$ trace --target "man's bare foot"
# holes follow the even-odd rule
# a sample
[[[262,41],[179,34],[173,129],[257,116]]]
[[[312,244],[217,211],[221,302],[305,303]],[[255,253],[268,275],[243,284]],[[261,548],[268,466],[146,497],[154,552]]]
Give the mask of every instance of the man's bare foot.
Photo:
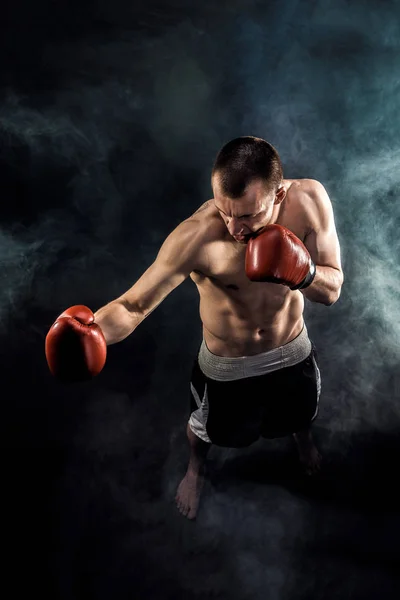
[[[178,509],[182,515],[187,517],[189,519],[194,519],[197,513],[200,497],[200,496],[204,481],[204,475],[201,473],[192,471],[191,469],[188,469],[187,473],[179,485],[177,491],[175,499]]]
[[[297,444],[300,462],[302,465],[306,474],[311,476],[319,473],[321,466],[322,458],[312,439],[311,430],[307,430],[294,434],[294,438]]]

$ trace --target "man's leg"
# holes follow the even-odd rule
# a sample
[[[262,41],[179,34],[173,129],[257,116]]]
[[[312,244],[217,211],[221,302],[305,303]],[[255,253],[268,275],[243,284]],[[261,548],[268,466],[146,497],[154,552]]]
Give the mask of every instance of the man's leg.
[[[207,454],[210,449],[212,444],[203,441],[193,433],[188,424],[186,430],[190,448],[190,458],[186,474],[178,487],[175,499],[178,508],[182,515],[193,520],[196,516],[202,487],[204,480],[204,465]]]
[[[311,431],[312,424],[318,413],[320,393],[321,391],[321,376],[317,361],[317,352],[314,344],[312,342],[312,352],[308,358],[304,363],[304,375],[307,375],[306,380],[315,382],[309,396],[306,393],[306,397],[309,397],[315,405],[312,405],[313,415],[312,419],[309,425],[303,429],[295,433],[293,436],[297,444],[300,461],[307,475],[314,475],[319,472],[322,458],[314,443]]]
[[[306,474],[310,475],[314,475],[318,473],[320,469],[320,464],[322,459],[320,454],[314,443],[311,432],[311,424],[309,427],[292,435],[297,443],[300,461],[305,470]]]

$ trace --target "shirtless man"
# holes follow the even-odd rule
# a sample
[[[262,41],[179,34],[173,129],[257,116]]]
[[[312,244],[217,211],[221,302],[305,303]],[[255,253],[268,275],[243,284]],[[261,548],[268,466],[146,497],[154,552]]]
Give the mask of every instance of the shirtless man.
[[[123,340],[180,284],[189,276],[197,286],[200,298],[200,316],[203,328],[203,340],[194,363],[190,385],[191,401],[190,416],[186,429],[190,447],[190,458],[187,471],[177,490],[176,501],[179,511],[191,520],[196,516],[204,475],[205,459],[212,444],[228,447],[245,447],[262,437],[269,438],[293,435],[298,447],[300,461],[309,475],[318,472],[321,458],[311,436],[311,425],[317,414],[321,386],[314,345],[309,339],[303,317],[304,298],[330,306],[339,298],[343,280],[339,245],[331,202],[323,186],[313,179],[284,180],[279,155],[273,146],[259,138],[244,136],[231,141],[220,150],[214,164],[211,181],[214,197],[176,227],[163,243],[154,262],[128,291],[93,314],[86,306],[72,307],[57,319],[46,338],[46,354],[51,371],[62,378],[79,379],[76,373],[83,368],[90,375],[97,374],[105,362],[106,346]],[[67,332],[73,331],[84,342],[85,356],[74,350],[79,367],[71,362],[71,342],[65,342]]]

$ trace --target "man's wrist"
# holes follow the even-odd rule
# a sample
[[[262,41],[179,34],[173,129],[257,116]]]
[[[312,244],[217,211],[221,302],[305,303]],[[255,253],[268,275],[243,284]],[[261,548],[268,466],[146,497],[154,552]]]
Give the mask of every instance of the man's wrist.
[[[310,257],[310,268],[308,273],[304,279],[296,286],[289,288],[292,290],[297,290],[304,289],[310,286],[313,282],[316,275],[316,266]]]

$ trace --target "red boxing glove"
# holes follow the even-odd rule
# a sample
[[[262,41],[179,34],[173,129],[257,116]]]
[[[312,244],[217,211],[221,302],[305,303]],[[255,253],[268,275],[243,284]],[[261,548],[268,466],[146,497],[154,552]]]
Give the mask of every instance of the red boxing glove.
[[[286,285],[293,290],[308,287],[312,282],[315,276],[316,268],[307,249],[298,237],[286,228],[276,223],[265,227],[260,234],[249,240],[246,250],[245,268],[247,277],[252,281],[263,282],[268,282]]]
[[[48,365],[52,374],[60,380],[71,382],[88,380],[100,373],[106,361],[107,349],[106,341],[100,327],[94,321],[94,314],[88,307],[81,305],[75,305],[63,312],[52,325],[46,337],[45,344],[45,352]]]

